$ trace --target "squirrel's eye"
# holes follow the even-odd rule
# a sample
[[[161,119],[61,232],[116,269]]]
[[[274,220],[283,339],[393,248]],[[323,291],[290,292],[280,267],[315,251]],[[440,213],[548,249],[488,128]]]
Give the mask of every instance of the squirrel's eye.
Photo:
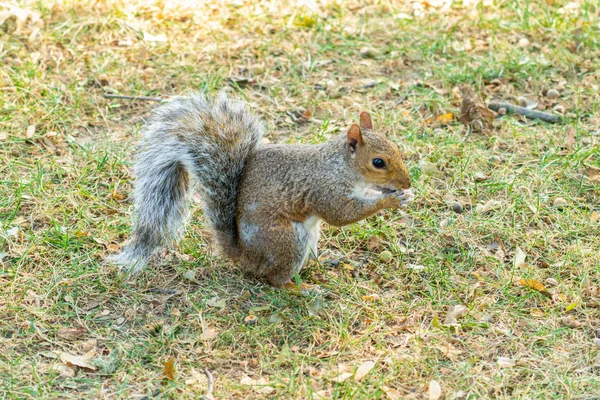
[[[384,168],[386,164],[385,163],[381,158],[374,158],[372,161],[373,166],[378,169],[380,169]]]

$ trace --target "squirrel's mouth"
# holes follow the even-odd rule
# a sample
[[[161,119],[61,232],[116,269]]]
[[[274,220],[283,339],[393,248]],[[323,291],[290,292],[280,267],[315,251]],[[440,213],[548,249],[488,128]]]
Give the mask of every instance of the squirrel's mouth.
[[[381,194],[390,194],[398,191],[397,190],[397,189],[390,188],[382,186],[375,186],[373,189],[374,191],[381,192]]]

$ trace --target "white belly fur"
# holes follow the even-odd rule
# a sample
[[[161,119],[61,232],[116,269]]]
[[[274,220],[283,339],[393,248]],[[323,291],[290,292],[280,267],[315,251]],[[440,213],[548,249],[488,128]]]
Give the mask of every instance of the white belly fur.
[[[318,216],[310,215],[303,223],[304,227],[308,233],[308,244],[304,258],[304,262],[308,259],[317,259],[317,244],[319,239],[320,231],[321,220]]]

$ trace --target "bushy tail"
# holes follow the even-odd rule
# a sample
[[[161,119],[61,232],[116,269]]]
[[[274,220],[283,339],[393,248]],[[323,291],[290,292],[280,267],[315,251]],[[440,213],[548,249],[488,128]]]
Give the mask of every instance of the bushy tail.
[[[228,256],[236,256],[238,237],[235,205],[238,187],[247,156],[254,150],[261,140],[264,130],[263,124],[248,112],[243,103],[228,98],[223,92],[214,101],[200,94],[175,99],[157,109],[144,130],[134,170],[136,177],[134,189],[135,220],[130,244],[112,260],[132,272],[143,269],[152,255],[181,234],[188,215],[193,180],[199,181],[203,202],[203,209],[218,243]]]

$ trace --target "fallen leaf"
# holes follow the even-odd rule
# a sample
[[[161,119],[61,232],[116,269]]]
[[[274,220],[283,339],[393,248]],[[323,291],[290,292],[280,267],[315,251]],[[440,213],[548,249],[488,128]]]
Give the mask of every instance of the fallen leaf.
[[[600,169],[595,167],[590,166],[585,170],[585,174],[590,180],[591,181],[596,183],[600,183]]]
[[[259,393],[264,394],[268,394],[272,393],[275,389],[274,387],[270,386],[268,381],[263,377],[257,379],[253,379],[245,375],[244,375],[240,381],[241,385],[253,386],[253,390]]]
[[[331,381],[338,383],[344,382],[346,380],[351,377],[352,377],[353,374],[349,372],[344,372],[331,379]]]
[[[418,271],[426,269],[427,268],[423,265],[415,264],[410,264],[410,263],[406,265],[407,268],[412,270],[414,271]]]
[[[354,381],[357,382],[359,381],[367,375],[373,368],[376,362],[372,361],[366,361],[359,366],[356,372],[354,377]]]
[[[567,313],[572,310],[576,308],[579,304],[578,302],[573,302],[565,307],[565,312],[567,312]]]
[[[561,208],[569,204],[568,203],[563,197],[557,197],[553,202],[553,206],[559,208]]]
[[[519,279],[518,283],[521,285],[529,288],[539,292],[543,295],[550,298],[552,297],[543,283],[534,279]]]
[[[581,326],[581,322],[578,321],[573,318],[575,317],[570,316],[567,316],[560,318],[560,324],[562,325],[573,329],[578,327]]]
[[[450,123],[454,118],[454,114],[450,112],[448,113],[442,114],[435,117],[428,118],[425,122],[425,126],[426,125],[430,126],[436,124],[442,125],[446,125]]]
[[[74,377],[75,373],[74,369],[64,364],[56,364],[54,365],[53,365],[52,369],[57,371],[59,372],[61,376],[68,377]]]
[[[62,328],[57,332],[57,336],[63,339],[69,340],[73,341],[74,340],[80,339],[82,337],[86,334],[87,330],[84,328],[78,327],[80,328]]]
[[[532,308],[530,311],[530,315],[534,317],[544,317],[545,315],[544,311],[537,308]]]
[[[402,398],[402,396],[399,391],[390,387],[386,386],[382,386],[381,388],[384,392],[388,399],[389,400],[397,400]]]
[[[439,383],[437,381],[433,380],[429,382],[428,395],[429,400],[436,400],[440,398],[442,393],[441,387]]]
[[[451,360],[455,360],[457,356],[461,355],[464,352],[458,349],[449,342],[448,343],[436,346],[437,349],[446,357]]]
[[[218,334],[215,328],[205,327],[203,330],[202,334],[200,335],[200,339],[204,340],[202,341],[207,341],[215,338],[219,335]]]
[[[18,238],[19,227],[14,227],[7,230],[6,229],[6,234],[9,238],[10,237]]]
[[[462,305],[455,305],[449,310],[444,321],[444,325],[453,325],[457,324],[457,319],[464,316],[468,313],[469,309],[466,307]]]
[[[573,151],[576,142],[575,135],[573,127],[569,127],[565,134],[565,143],[564,148],[569,151]]]
[[[364,295],[362,296],[362,300],[366,302],[374,302],[379,300],[380,299],[379,295],[375,294],[370,294],[372,295]]]
[[[110,244],[107,246],[107,250],[111,253],[117,253],[120,249],[119,245],[115,244]]]
[[[513,367],[516,365],[516,361],[513,359],[506,357],[498,357],[497,362],[499,367],[504,368],[508,368]]]
[[[478,182],[483,182],[489,179],[489,177],[485,174],[481,172],[476,172],[474,176],[475,181]]]
[[[59,359],[64,363],[68,365],[76,366],[94,371],[96,369],[89,361],[94,357],[96,353],[95,349],[93,349],[81,356],[74,355],[62,351],[59,355]]]
[[[171,356],[167,361],[163,363],[163,379],[167,380],[172,381],[175,379],[175,360],[173,356]]]
[[[600,221],[600,216],[597,211],[593,211],[590,216],[590,222],[591,222],[595,223]]]
[[[515,251],[514,262],[513,266],[516,268],[520,267],[525,261],[526,257],[526,253],[519,247],[517,247]]]
[[[477,213],[482,214],[484,214],[488,212],[498,208],[502,205],[501,201],[491,199],[485,204],[484,205],[480,204],[477,205],[476,208]]]
[[[217,308],[224,308],[226,305],[226,300],[224,299],[219,299],[219,297],[213,297],[206,300],[206,305]]]
[[[36,130],[36,126],[34,125],[29,125],[26,130],[26,132],[25,137],[28,139],[32,138],[34,135]]]

